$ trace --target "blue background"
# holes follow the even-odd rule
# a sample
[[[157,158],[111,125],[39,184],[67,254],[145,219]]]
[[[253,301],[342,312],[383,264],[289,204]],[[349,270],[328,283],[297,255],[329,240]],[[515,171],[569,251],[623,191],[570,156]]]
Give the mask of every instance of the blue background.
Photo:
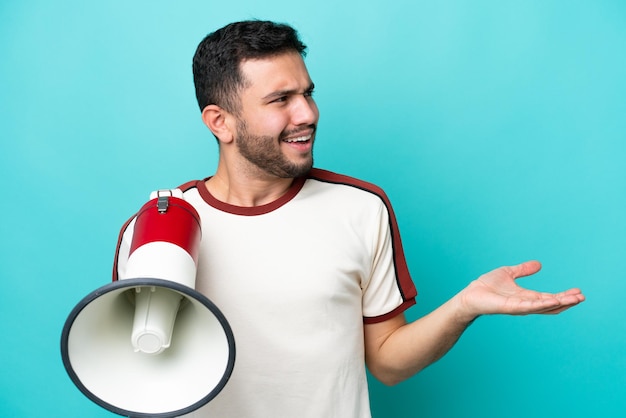
[[[193,93],[190,59],[203,35],[233,20],[264,18],[288,22],[297,27],[310,50],[307,60],[321,113],[315,165],[370,180],[384,187],[395,205],[411,270],[421,295],[409,314],[411,320],[429,312],[482,273],[503,264],[538,258],[545,266],[538,276],[521,280],[523,285],[553,292],[578,285],[589,298],[584,304],[557,317],[485,317],[478,320],[447,357],[408,381],[390,389],[371,381],[373,417],[553,417],[621,417],[626,409],[626,323],[624,264],[626,253],[626,4],[622,0],[556,1],[319,1],[305,3],[289,1],[5,1],[0,4],[0,173],[2,180],[0,263],[2,286],[0,293],[0,417],[112,417],[83,396],[65,374],[58,349],[62,325],[73,306],[90,291],[108,282],[119,226],[147,200],[150,191],[213,174],[217,153],[216,142],[201,122]]]

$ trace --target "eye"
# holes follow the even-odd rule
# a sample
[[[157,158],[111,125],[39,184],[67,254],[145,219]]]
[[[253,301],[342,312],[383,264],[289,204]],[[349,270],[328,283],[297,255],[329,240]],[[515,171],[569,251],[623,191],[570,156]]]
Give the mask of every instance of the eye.
[[[271,101],[270,103],[279,103],[286,102],[288,98],[287,96],[281,96]]]
[[[314,91],[313,89],[306,91],[304,94],[305,97],[313,97]]]

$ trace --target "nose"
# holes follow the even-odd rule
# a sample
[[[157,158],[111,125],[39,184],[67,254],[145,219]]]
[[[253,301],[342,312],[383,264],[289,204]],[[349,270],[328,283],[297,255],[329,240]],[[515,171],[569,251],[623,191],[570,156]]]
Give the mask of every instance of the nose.
[[[312,96],[308,95],[297,96],[293,102],[292,115],[292,123],[295,125],[309,125],[317,123],[319,116],[319,112],[316,104]]]

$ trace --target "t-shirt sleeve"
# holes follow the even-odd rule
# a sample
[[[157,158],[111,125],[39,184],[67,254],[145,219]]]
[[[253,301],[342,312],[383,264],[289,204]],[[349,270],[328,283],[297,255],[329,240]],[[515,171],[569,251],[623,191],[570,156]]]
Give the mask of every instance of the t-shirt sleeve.
[[[125,275],[127,261],[129,257],[130,249],[134,227],[136,217],[132,217],[123,225],[119,234],[113,266],[113,271],[112,280],[115,281],[119,279],[123,279]]]
[[[376,226],[372,233],[372,240],[373,244],[371,273],[363,289],[363,314],[365,323],[373,323],[382,322],[401,313],[414,304],[417,292],[408,269],[395,216],[387,197],[383,194],[375,221]]]

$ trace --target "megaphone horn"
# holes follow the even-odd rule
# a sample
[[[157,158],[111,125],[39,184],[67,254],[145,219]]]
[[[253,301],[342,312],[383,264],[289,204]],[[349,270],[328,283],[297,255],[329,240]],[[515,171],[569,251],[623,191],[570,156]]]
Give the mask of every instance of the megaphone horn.
[[[182,191],[177,190],[154,192],[136,216],[125,276],[92,292],[78,303],[67,318],[61,337],[61,351],[63,363],[72,381],[84,395],[105,409],[123,416],[168,418],[190,413],[212,400],[225,386],[234,368],[235,346],[233,333],[225,317],[207,297],[194,290],[201,230],[199,214],[189,203],[183,200]]]

